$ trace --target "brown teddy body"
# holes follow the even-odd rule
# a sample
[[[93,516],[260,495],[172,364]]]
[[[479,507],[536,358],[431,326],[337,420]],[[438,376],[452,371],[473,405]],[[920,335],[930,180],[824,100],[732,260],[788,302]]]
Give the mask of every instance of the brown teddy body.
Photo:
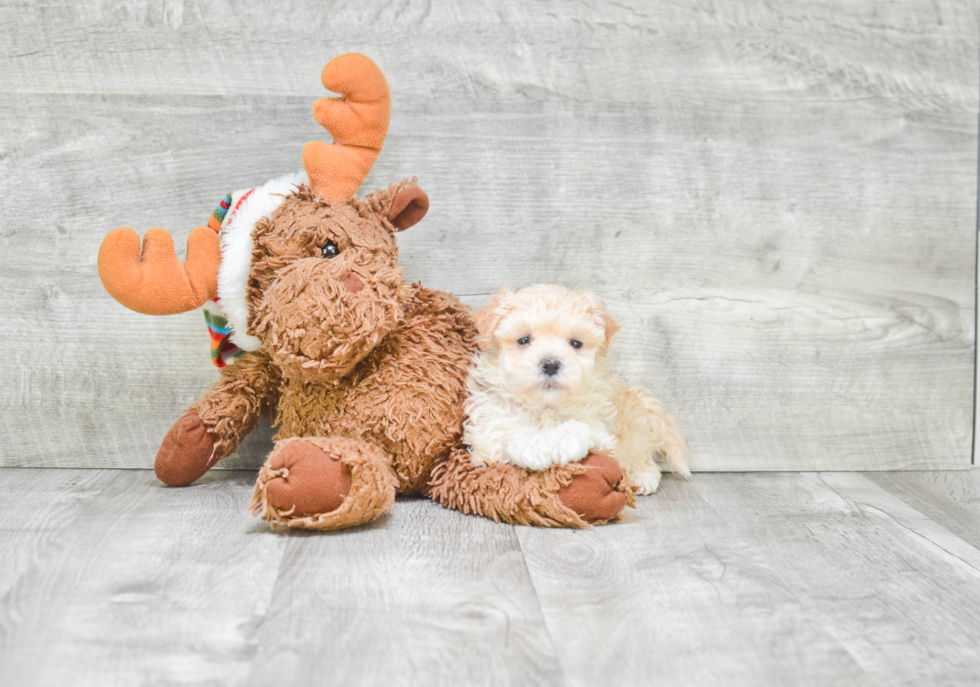
[[[328,529],[350,526],[373,519],[392,506],[394,494],[418,494],[426,490],[433,467],[446,458],[460,440],[466,367],[475,346],[475,328],[465,308],[449,295],[415,286],[409,288],[405,320],[348,374],[331,383],[287,379],[267,354],[252,353],[222,371],[222,380],[188,411],[197,415],[218,445],[218,457],[231,453],[264,410],[275,408],[276,446],[260,475],[253,510],[271,521],[289,526]],[[295,440],[312,443],[347,469],[316,476],[311,494],[299,483],[295,464],[288,464],[294,479],[281,468],[296,458],[282,453],[300,449]],[[345,496],[354,493],[343,510],[331,509],[331,484],[338,479],[347,487]],[[327,457],[307,450],[307,460],[330,467]],[[161,454],[160,464],[185,456]]]
[[[432,468],[458,444],[462,419],[462,400],[465,394],[465,371],[474,347],[475,332],[472,321],[462,305],[449,294],[413,286],[405,324],[387,336],[355,370],[333,385],[288,380],[281,388],[277,438],[312,436],[344,436],[362,439],[383,449],[390,456],[399,494],[419,494],[426,488]]]

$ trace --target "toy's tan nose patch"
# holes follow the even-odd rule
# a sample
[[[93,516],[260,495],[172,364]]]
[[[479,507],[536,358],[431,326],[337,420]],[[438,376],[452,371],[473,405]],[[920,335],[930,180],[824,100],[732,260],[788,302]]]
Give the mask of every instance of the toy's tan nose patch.
[[[357,276],[351,272],[346,272],[340,277],[340,281],[347,290],[351,292],[357,292],[364,288],[364,284]]]

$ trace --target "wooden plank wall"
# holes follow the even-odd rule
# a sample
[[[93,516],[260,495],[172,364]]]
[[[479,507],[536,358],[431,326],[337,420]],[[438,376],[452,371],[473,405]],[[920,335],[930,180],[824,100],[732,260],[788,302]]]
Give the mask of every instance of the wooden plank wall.
[[[624,327],[617,343],[619,371],[647,385],[681,416],[696,470],[963,468],[969,466],[972,432],[978,88],[978,1],[820,2],[563,3],[253,2],[130,0],[0,4],[0,389],[0,466],[147,467],[170,424],[214,380],[201,313],[154,319],[126,311],[103,292],[94,265],[100,239],[115,226],[166,227],[182,241],[225,193],[298,168],[303,143],[328,136],[309,117],[324,63],[351,49],[373,56],[393,84],[394,116],[386,147],[364,188],[368,190],[414,174],[432,198],[430,215],[400,239],[407,277],[456,293],[475,306],[500,286],[545,282],[588,285],[605,298]],[[270,442],[266,427],[228,465],[257,466]]]

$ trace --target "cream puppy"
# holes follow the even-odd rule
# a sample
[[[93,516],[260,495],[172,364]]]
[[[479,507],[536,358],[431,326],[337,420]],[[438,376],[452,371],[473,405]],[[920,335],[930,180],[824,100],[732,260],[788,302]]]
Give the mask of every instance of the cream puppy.
[[[673,417],[665,414],[662,404],[641,387],[630,387],[606,374],[609,342],[619,327],[603,306],[589,294],[554,285],[536,285],[514,292],[504,288],[474,315],[480,335],[479,349],[469,373],[463,441],[470,447],[472,461],[481,466],[501,461],[534,470],[581,460],[591,452],[612,454],[641,494],[651,494],[658,488],[661,472],[653,456],[659,453],[671,469],[688,478],[687,448]]]

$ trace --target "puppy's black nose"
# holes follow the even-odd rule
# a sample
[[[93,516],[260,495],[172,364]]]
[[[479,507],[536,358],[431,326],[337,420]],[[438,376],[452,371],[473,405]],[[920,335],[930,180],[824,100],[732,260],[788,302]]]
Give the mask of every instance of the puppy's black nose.
[[[553,376],[561,369],[561,362],[558,360],[553,358],[549,358],[542,361],[541,366],[546,375]]]

